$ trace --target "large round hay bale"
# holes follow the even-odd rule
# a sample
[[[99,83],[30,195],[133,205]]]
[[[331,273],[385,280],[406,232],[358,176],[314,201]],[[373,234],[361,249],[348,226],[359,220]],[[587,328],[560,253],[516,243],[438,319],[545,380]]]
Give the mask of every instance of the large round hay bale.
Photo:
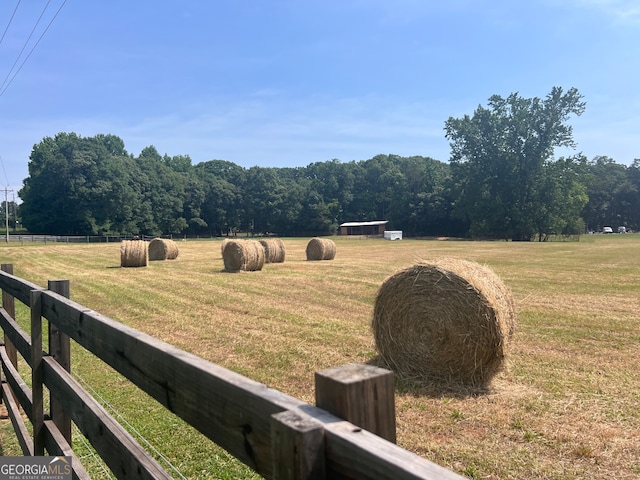
[[[171,260],[176,259],[179,253],[178,247],[175,241],[168,239],[155,238],[150,241],[148,246],[149,254],[149,261],[162,260]]]
[[[432,263],[417,263],[388,277],[380,287],[375,302],[372,324],[376,347],[385,364],[401,378],[426,380],[453,385],[486,388],[497,373],[503,368],[508,348],[515,329],[516,315],[513,299],[509,289],[491,269],[474,262],[452,259],[445,259]]]
[[[225,246],[223,253],[223,258],[225,270],[230,272],[247,271],[258,271],[263,268],[265,261],[265,255],[263,247],[259,242],[252,240],[230,240]]]
[[[148,245],[146,241],[142,240],[123,240],[120,247],[121,259],[121,267],[144,267],[148,266],[149,257],[148,250]]]
[[[265,254],[265,263],[282,263],[285,261],[286,251],[284,243],[280,238],[269,238],[259,240],[259,242],[262,246],[264,250]]]
[[[306,254],[307,260],[334,260],[336,253],[336,246],[334,241],[329,239],[314,237],[308,243],[306,249]]]

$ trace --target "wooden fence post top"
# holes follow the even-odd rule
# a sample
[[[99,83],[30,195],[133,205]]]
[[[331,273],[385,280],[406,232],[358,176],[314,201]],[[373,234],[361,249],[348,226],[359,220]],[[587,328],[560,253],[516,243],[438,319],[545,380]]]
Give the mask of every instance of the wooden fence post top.
[[[371,365],[360,363],[351,363],[340,366],[330,368],[316,372],[316,376],[327,377],[331,378],[335,381],[345,384],[364,381],[383,376],[394,375],[392,371]]]
[[[316,396],[316,405],[325,410],[394,443],[396,442],[395,397],[395,385],[393,372],[385,369],[362,363],[351,363],[345,365],[327,369],[315,373]]]
[[[324,432],[322,423],[308,416],[302,416],[292,410],[271,415],[272,460],[273,480],[324,480],[326,477]]]

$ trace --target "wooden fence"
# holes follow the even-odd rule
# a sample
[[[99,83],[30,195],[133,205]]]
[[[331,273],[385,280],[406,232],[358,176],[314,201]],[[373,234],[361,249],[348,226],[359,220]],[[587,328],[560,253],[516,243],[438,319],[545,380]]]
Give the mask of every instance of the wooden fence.
[[[125,240],[136,239],[151,240],[154,238],[174,238],[170,235],[166,235],[159,237],[155,236],[135,235],[51,235],[18,233],[15,233],[4,236],[6,242],[18,242],[22,244],[27,243],[43,243],[45,244],[52,243],[116,243]]]
[[[3,264],[0,273],[2,296],[0,322],[5,341],[0,348],[2,384],[2,397],[24,455],[63,455],[72,457],[74,479],[90,478],[72,449],[71,426],[72,421],[117,478],[163,479],[172,477],[155,460],[70,374],[70,343],[71,339],[112,367],[139,388],[267,479],[320,479],[329,478],[370,479],[458,479],[462,477],[395,445],[394,381],[392,372],[363,364],[350,364],[316,373],[316,407],[209,362],[115,321],[70,300],[68,280],[51,280],[47,290],[13,275],[13,264]],[[28,334],[15,322],[15,298],[30,308],[31,329]],[[25,360],[31,373],[31,389],[16,370],[18,354]],[[48,350],[43,347],[43,317],[48,329]],[[50,392],[49,411],[45,411],[44,390]],[[31,425],[32,435],[21,413],[22,409]]]

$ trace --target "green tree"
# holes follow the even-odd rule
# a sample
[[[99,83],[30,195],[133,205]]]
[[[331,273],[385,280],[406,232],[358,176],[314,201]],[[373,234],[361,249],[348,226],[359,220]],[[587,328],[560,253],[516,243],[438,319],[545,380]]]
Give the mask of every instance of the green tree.
[[[17,223],[19,223],[20,219],[18,211],[18,206],[15,201],[6,201],[2,200],[0,204],[0,222],[2,226],[1,228],[4,229],[5,224],[8,220],[9,229],[15,230],[17,227]]]
[[[240,230],[242,225],[246,225],[249,222],[243,222],[244,204],[241,190],[241,186],[235,185],[222,178],[213,176],[207,185],[207,192],[203,209],[203,217],[211,229],[212,233],[227,233]]]
[[[338,229],[338,223],[334,220],[335,204],[326,202],[321,195],[309,186],[309,188],[300,189],[300,203],[299,214],[293,222],[289,231],[294,235],[304,235],[313,236],[334,234]]]
[[[206,230],[208,226],[207,222],[203,218],[203,211],[206,195],[205,187],[202,182],[198,179],[191,168],[185,191],[184,211],[183,218],[187,219],[188,227],[187,232],[190,234],[199,234]]]
[[[183,217],[186,194],[185,189],[188,178],[187,174],[175,170],[167,164],[167,157],[161,157],[154,146],[150,146],[143,149],[137,159],[140,175],[134,181],[136,188],[142,199],[140,203],[139,218],[139,231],[146,235],[179,234],[189,226],[187,220]]]
[[[629,185],[627,195],[628,209],[629,211],[627,216],[622,224],[635,231],[640,230],[640,159],[635,159],[632,164],[627,170],[627,181]]]
[[[606,156],[598,156],[589,162],[586,173],[583,177],[583,181],[587,187],[587,192],[589,200],[584,209],[582,214],[589,230],[600,231],[605,226],[625,225],[623,202],[619,199],[619,192],[634,188],[627,183],[629,178],[625,166],[617,163],[611,158]]]
[[[280,231],[287,226],[287,220],[290,216],[288,210],[292,206],[288,202],[291,188],[281,174],[281,169],[258,167],[250,167],[247,172],[244,196],[248,223],[248,230],[255,233]]]
[[[164,155],[163,159],[163,163],[176,172],[187,173],[191,170],[192,164],[191,159],[189,155],[178,155],[171,157]]]
[[[487,108],[479,106],[471,117],[466,115],[462,118],[449,118],[445,123],[446,136],[451,146],[451,163],[454,189],[458,198],[455,205],[455,214],[469,221],[471,234],[530,241],[535,236],[537,229],[535,215],[545,201],[539,193],[547,177],[545,170],[553,161],[555,147],[574,147],[572,127],[566,123],[571,115],[581,115],[585,107],[582,97],[574,87],[565,93],[561,87],[554,87],[545,99],[535,98],[523,98],[515,93],[506,98],[496,95],[491,97]]]
[[[33,148],[28,166],[30,175],[23,182],[19,195],[22,200],[21,213],[23,223],[29,231],[56,234],[118,234],[129,228],[132,222],[131,206],[135,204],[135,193],[129,183],[128,172],[123,163],[127,159],[123,141],[112,135],[101,135],[85,138],[72,133],[59,133],[54,138],[46,137]]]
[[[95,141],[102,145],[106,150],[107,154],[114,157],[124,157],[129,156],[125,148],[125,145],[123,140],[116,136],[111,134],[98,134],[93,137]]]
[[[537,235],[540,241],[544,241],[551,235],[579,235],[585,233],[585,224],[581,217],[581,212],[588,201],[586,187],[581,180],[586,159],[580,155],[575,157],[561,158],[554,162],[550,162],[544,170],[544,176],[537,191],[538,198],[535,203],[540,207],[534,212],[533,217]]]
[[[352,190],[353,199],[346,210],[346,216],[352,221],[388,220],[389,211],[393,209],[392,203],[394,190],[400,187],[403,177],[398,165],[398,156],[381,154],[365,161],[357,162],[353,167],[353,174],[354,182]]]
[[[204,196],[201,213],[201,218],[207,225],[210,234],[226,234],[240,229],[243,222],[245,207],[243,196],[246,172],[243,168],[231,162],[220,160],[213,160],[196,165],[194,175],[203,186]]]
[[[304,215],[310,214],[316,218],[315,222],[325,226],[317,226],[321,232],[323,228],[328,228],[327,233],[336,231],[339,223],[357,218],[350,212],[354,198],[353,192],[355,183],[355,162],[343,163],[336,159],[330,161],[313,163],[304,168],[304,175],[308,182],[308,205],[313,205],[313,213],[309,212]],[[301,231],[314,230],[302,227]]]
[[[451,212],[450,202],[445,196],[445,182],[449,175],[449,165],[430,158],[416,156],[407,158],[397,157],[396,162],[401,173],[394,185],[388,219],[393,222],[393,228],[401,229],[411,236],[424,235],[445,235],[450,233],[449,217]]]

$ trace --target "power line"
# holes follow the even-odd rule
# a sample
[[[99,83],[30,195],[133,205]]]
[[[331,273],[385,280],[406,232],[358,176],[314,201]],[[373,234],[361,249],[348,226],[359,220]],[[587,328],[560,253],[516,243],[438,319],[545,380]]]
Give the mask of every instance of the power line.
[[[4,191],[6,192],[5,195],[5,202],[6,200],[6,193],[15,191],[10,188],[9,181],[5,167],[5,164],[2,155],[0,155],[0,164],[4,177],[5,183],[5,187]],[[15,204],[15,197],[14,199],[14,206]],[[0,192],[4,190],[0,189]],[[15,187],[18,188],[19,190],[19,187]]]
[[[48,0],[38,19],[33,27],[20,52],[17,56],[12,66],[0,87],[0,91],[4,87],[6,83],[17,64],[30,41],[45,12],[48,7],[50,0]]]
[[[3,159],[1,155],[0,156],[0,164],[2,168],[2,172],[3,172],[6,185],[9,183],[5,168]]]
[[[21,0],[19,0],[15,8],[7,26],[4,31],[2,36],[0,39],[0,44],[1,44],[14,18],[19,6],[21,2]]]
[[[32,48],[18,69],[5,86],[6,82],[27,45],[46,10],[51,0],[49,0],[27,40],[10,71],[5,80],[0,88],[0,97],[4,94],[30,57],[54,21],[65,4],[67,0],[64,0],[57,11]]]

